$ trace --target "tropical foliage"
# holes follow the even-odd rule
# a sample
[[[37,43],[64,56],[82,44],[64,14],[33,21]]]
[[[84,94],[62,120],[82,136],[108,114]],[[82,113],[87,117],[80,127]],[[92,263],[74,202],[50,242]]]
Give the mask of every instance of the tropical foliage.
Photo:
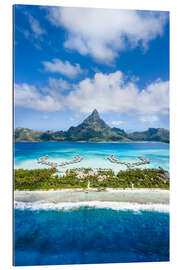
[[[59,177],[56,169],[39,169],[29,170],[19,169],[15,170],[14,177],[14,188],[17,190],[47,190],[52,189],[75,188],[81,188],[86,189],[89,181],[91,188],[124,188],[154,188],[169,189],[169,178],[167,177],[168,173],[161,169],[131,169],[123,171],[124,170],[119,171],[116,176],[112,170],[107,170],[99,169],[95,171],[91,169],[85,169],[72,169],[66,171],[66,175]]]

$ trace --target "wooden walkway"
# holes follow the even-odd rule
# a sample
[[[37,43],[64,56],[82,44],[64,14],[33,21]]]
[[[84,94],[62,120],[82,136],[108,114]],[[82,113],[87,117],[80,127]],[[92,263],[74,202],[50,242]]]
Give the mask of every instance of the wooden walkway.
[[[55,162],[51,162],[46,159],[48,159],[48,155],[38,158],[37,161],[40,165],[41,164],[49,166],[53,168],[55,168],[59,166],[63,166],[72,164],[81,162],[84,159],[81,157],[77,154],[78,155],[75,155],[74,159],[73,159],[69,161],[59,162],[60,163]]]
[[[148,164],[150,163],[149,159],[145,158],[141,156],[138,157],[141,161],[136,162],[132,163],[124,161],[122,161],[116,158],[115,157],[114,155],[110,155],[108,158],[109,161],[113,163],[119,164],[127,166],[127,168],[131,168],[137,166]]]

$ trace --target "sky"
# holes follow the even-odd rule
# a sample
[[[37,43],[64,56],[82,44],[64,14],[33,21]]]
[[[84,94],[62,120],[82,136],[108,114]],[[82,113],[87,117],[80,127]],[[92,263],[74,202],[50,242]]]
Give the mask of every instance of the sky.
[[[113,10],[109,9],[78,8],[23,5],[14,5],[14,109],[15,127],[24,127],[39,130],[66,130],[71,126],[76,126],[95,109],[96,109],[109,126],[121,128],[128,132],[145,130],[150,127],[169,129],[169,13],[162,11]]]

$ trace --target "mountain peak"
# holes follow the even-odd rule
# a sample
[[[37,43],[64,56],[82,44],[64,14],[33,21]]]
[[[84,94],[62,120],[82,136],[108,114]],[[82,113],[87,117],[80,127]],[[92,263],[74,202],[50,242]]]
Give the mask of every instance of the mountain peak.
[[[100,118],[98,111],[95,109],[94,109],[90,116],[94,118],[100,119],[98,118]]]
[[[94,109],[92,112],[92,114],[99,114],[97,110],[98,109]]]
[[[88,122],[98,122],[100,119],[100,117],[98,112],[95,108],[90,115],[83,121]]]

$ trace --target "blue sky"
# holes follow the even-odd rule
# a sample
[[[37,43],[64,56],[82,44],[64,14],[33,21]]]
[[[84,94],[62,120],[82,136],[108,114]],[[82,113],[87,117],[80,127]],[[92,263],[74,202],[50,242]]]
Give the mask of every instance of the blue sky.
[[[169,12],[145,11],[113,10],[78,8],[48,7],[24,5],[15,5],[14,10],[14,72],[15,106],[15,127],[26,127],[39,130],[67,130],[70,126],[79,124],[82,120],[96,108],[104,120],[111,126],[122,128],[127,131],[144,130],[150,127],[156,127],[169,128]]]

